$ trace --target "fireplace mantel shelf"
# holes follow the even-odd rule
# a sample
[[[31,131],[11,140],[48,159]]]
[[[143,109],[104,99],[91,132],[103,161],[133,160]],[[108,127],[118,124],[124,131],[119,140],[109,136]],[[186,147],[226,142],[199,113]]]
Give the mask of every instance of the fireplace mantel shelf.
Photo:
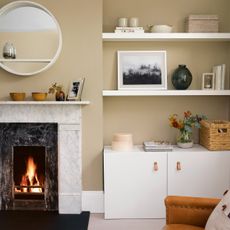
[[[0,101],[0,105],[86,105],[90,104],[90,101]]]

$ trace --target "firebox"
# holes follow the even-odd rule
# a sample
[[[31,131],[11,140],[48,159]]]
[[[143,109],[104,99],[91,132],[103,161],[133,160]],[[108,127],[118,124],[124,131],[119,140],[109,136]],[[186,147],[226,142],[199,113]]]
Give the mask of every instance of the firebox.
[[[57,152],[58,148],[57,144],[58,130],[57,123],[0,123],[0,210],[33,210],[56,211],[58,210],[58,156]]]
[[[35,209],[45,209],[45,198],[44,194],[45,186],[45,162],[46,148],[43,146],[14,146],[13,149],[13,203],[14,209],[21,209],[25,206]]]

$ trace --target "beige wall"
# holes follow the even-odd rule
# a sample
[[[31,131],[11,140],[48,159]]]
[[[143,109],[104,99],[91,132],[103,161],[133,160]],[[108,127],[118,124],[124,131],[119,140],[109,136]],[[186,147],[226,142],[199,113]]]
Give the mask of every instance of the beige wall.
[[[60,56],[55,64],[46,72],[30,77],[18,77],[8,73],[0,69],[0,100],[8,100],[9,91],[25,91],[29,96],[32,91],[46,91],[52,83],[57,82],[64,85],[66,91],[71,80],[77,79],[82,77],[86,78],[83,94],[83,99],[89,100],[91,104],[82,108],[83,114],[83,186],[84,190],[100,190],[102,187],[102,163],[101,154],[103,137],[102,134],[102,98],[101,94],[102,88],[102,45],[101,41],[102,19],[102,0],[69,0],[65,1],[43,0],[36,1],[43,5],[54,14],[60,25],[63,34],[63,47]],[[0,7],[12,1],[0,0]]]
[[[191,110],[194,114],[199,113],[206,114],[209,119],[229,119],[229,97],[187,97],[106,97],[103,104],[104,114],[104,144],[107,145],[111,144],[112,136],[114,132],[132,132],[135,144],[140,144],[145,140],[155,139],[156,140],[167,140],[175,143],[177,130],[169,127],[168,118],[170,114],[176,113],[182,116],[184,111]],[[193,74],[193,80],[190,89],[200,89],[202,73],[211,71],[213,65],[221,64],[225,62],[229,71],[229,43],[207,42],[105,42],[103,45],[103,59],[104,65],[103,72],[103,76],[104,89],[117,89],[117,63],[116,50],[167,50],[168,88],[172,89],[171,77],[174,70],[179,64],[186,64]],[[230,17],[227,9],[230,7],[229,1],[225,0],[215,1],[217,0],[191,1],[177,0],[173,1],[159,0],[152,1],[150,0],[136,1],[131,0],[121,1],[103,0],[103,29],[107,32],[112,32],[117,22],[117,17],[138,17],[140,21],[140,25],[144,27],[149,24],[171,24],[174,28],[174,32],[184,32],[184,19],[190,14],[218,14],[220,19],[220,32],[230,32]],[[229,81],[227,78],[226,87],[229,87]]]

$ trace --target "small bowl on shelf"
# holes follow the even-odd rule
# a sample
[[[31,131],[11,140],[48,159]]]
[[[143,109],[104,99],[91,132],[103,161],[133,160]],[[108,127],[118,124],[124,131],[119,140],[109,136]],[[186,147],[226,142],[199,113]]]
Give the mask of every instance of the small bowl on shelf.
[[[22,92],[10,92],[10,96],[13,101],[24,101],[26,96],[26,93]]]
[[[32,96],[33,100],[38,101],[42,101],[46,100],[47,96],[47,93],[39,92],[32,92]]]
[[[152,27],[151,25],[150,32],[155,33],[171,33],[172,31],[172,26],[170,25],[153,25]]]

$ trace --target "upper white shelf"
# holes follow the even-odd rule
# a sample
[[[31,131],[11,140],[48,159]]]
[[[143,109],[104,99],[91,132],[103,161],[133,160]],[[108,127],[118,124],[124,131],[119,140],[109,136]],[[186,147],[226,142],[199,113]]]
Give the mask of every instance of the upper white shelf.
[[[230,33],[103,33],[102,36],[103,41],[230,41]]]
[[[86,105],[90,104],[90,101],[0,101],[0,105]]]
[[[22,63],[22,62],[29,63],[49,63],[53,60],[51,59],[2,59],[4,58],[0,59],[0,62],[9,62],[13,63],[17,62]]]
[[[127,90],[103,90],[103,96],[230,96],[230,90],[145,90],[141,91]]]

